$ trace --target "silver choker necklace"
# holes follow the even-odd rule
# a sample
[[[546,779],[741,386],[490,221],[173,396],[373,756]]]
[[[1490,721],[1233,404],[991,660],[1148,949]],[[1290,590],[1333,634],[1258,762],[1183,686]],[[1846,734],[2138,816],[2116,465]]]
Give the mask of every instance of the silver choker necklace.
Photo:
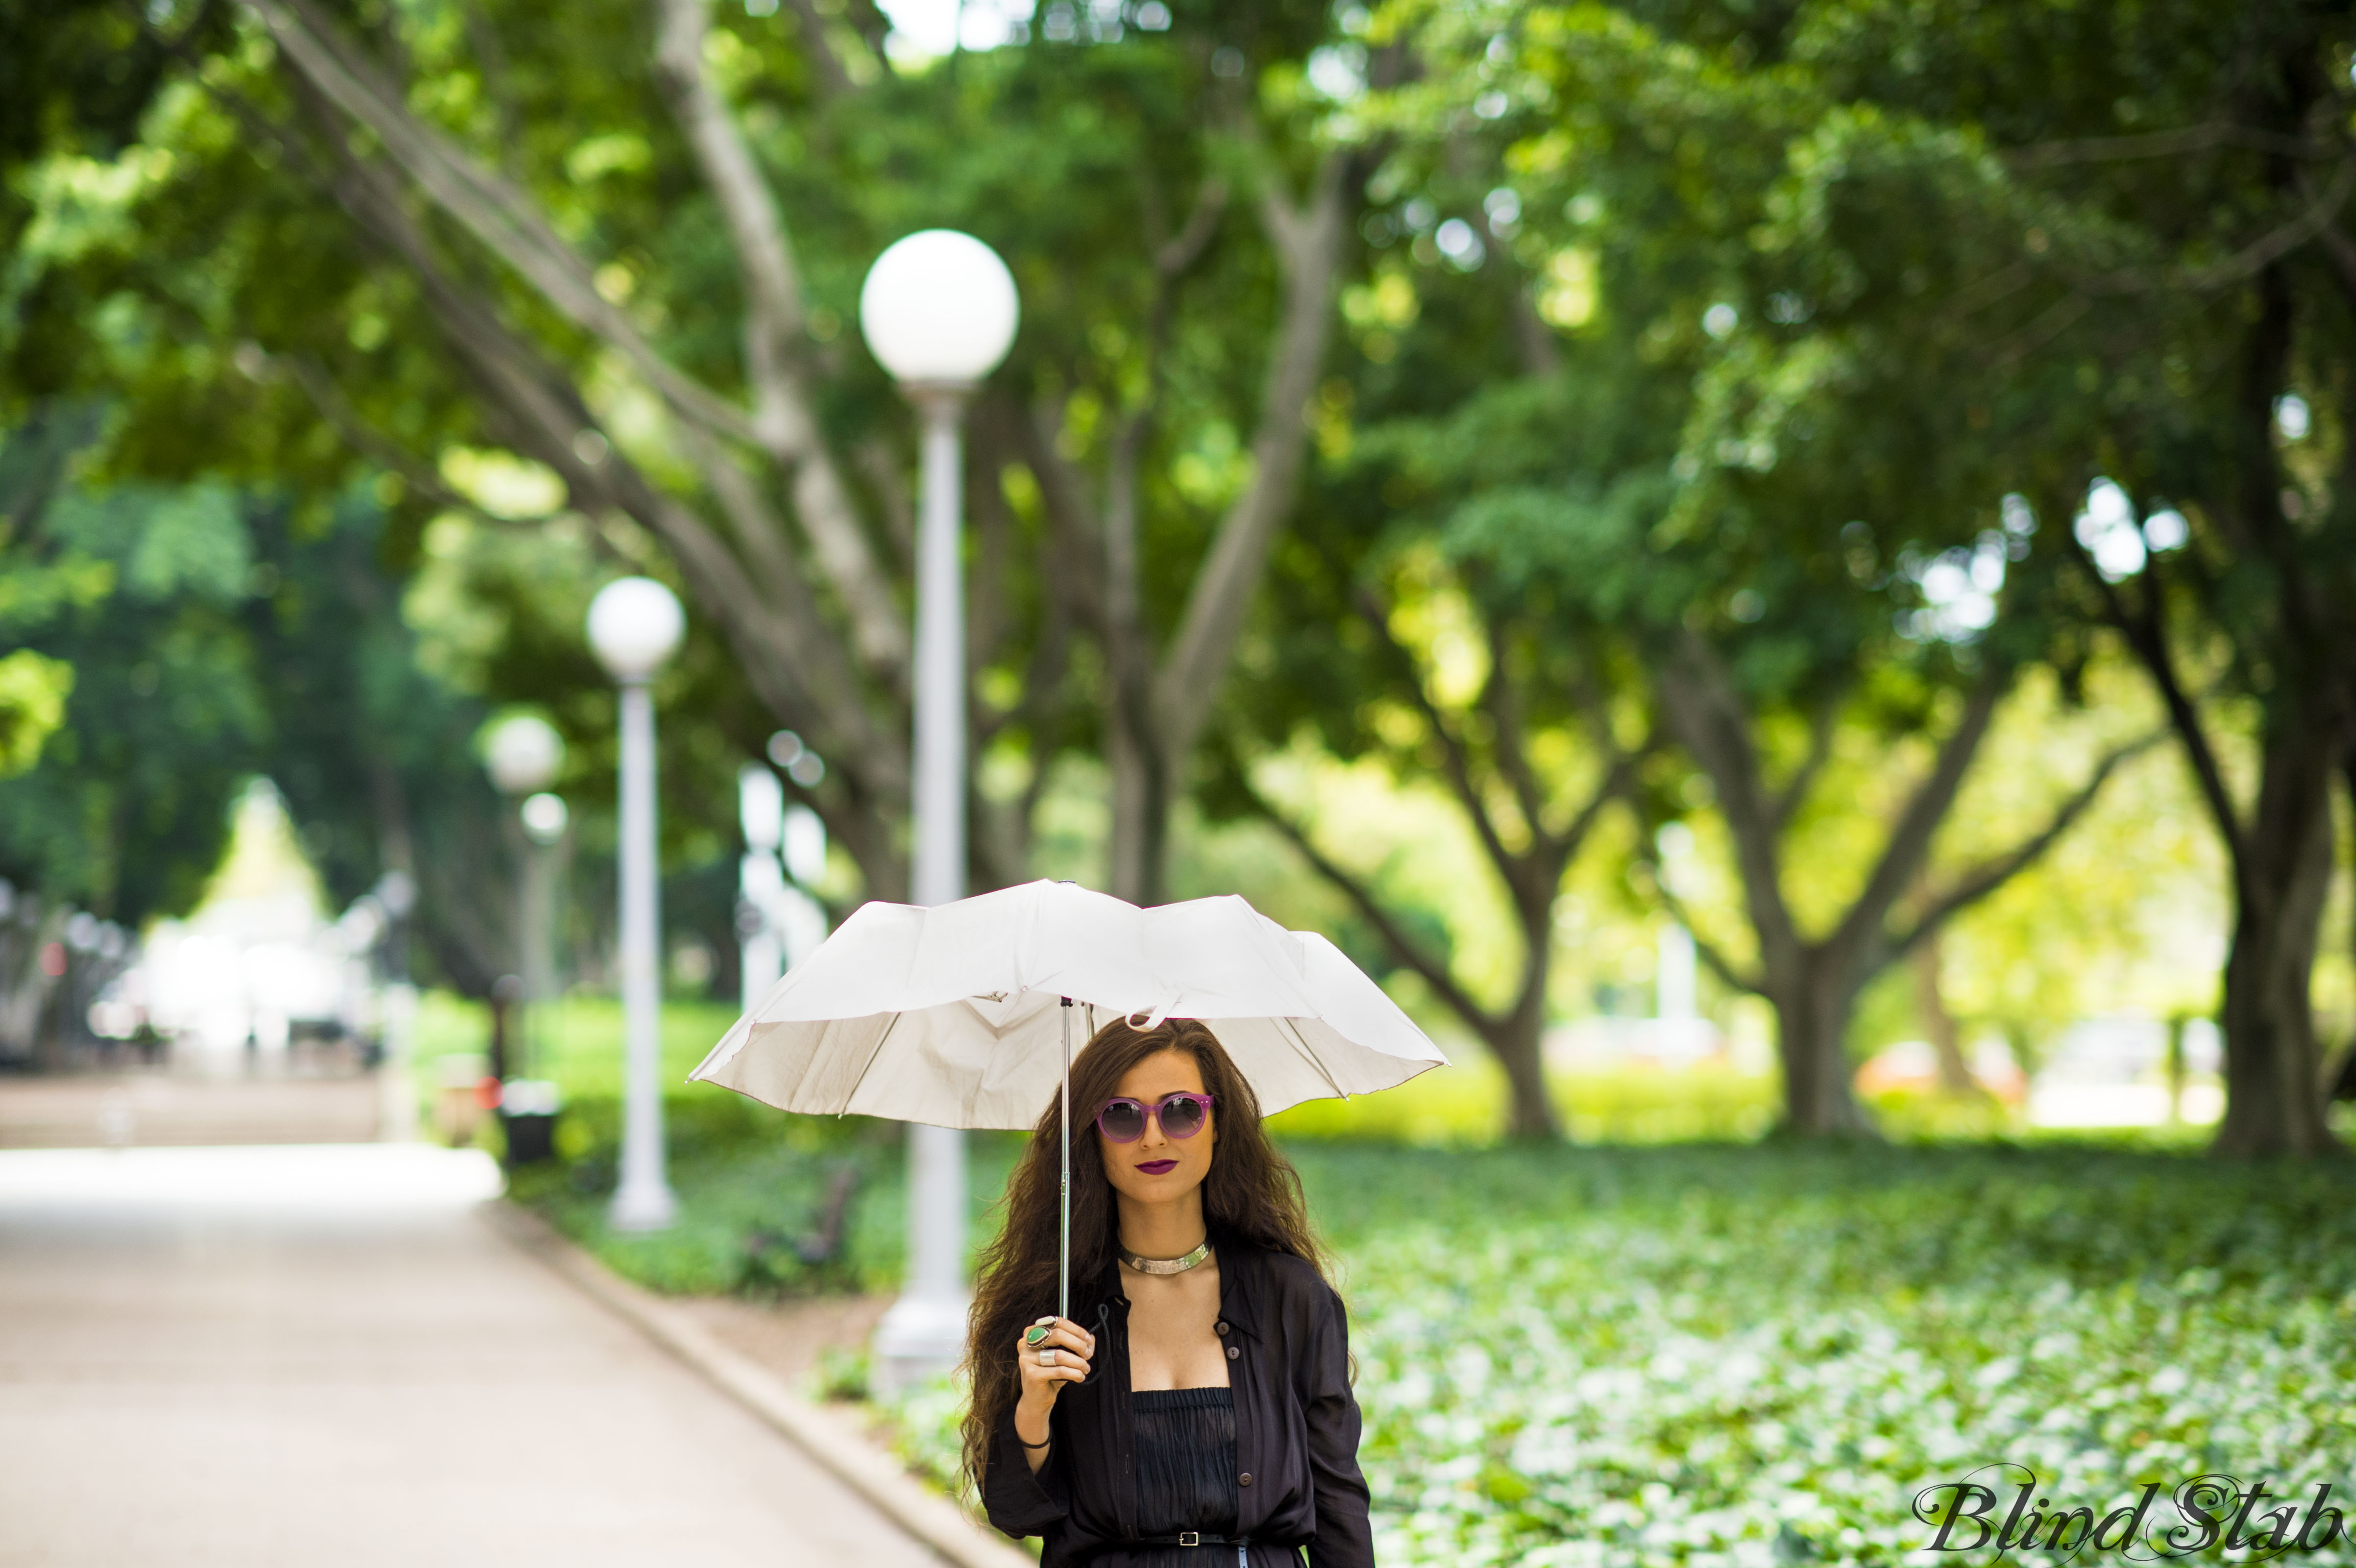
[[[1207,1237],[1191,1251],[1179,1257],[1169,1259],[1150,1259],[1116,1248],[1120,1262],[1141,1273],[1155,1275],[1173,1275],[1194,1268],[1211,1255],[1211,1244]]]

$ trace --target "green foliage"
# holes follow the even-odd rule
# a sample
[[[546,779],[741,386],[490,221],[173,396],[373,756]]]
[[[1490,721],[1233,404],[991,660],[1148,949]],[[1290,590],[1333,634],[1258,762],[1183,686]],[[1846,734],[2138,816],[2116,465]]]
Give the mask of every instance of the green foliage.
[[[2150,1480],[2224,1469],[2302,1496],[2356,1459],[2356,1430],[2329,1393],[2350,1371],[2345,1178],[2251,1175],[2225,1181],[2194,1163],[2083,1153],[1927,1155],[1689,1151],[1490,1160],[1479,1173],[1336,1164],[1312,1176],[1321,1213],[1344,1246],[1382,1541],[1403,1562],[1767,1561],[1793,1551],[1839,1563],[1897,1562],[1926,1539],[1906,1509],[1916,1488],[1998,1459],[2034,1467],[2047,1495],[2105,1510]]]
[[[27,770],[37,761],[43,742],[61,725],[73,676],[71,665],[23,648],[0,658],[0,779]]]
[[[514,1172],[510,1189],[622,1273],[662,1293],[772,1294],[887,1289],[901,1267],[905,1203],[895,1129],[862,1119],[789,1117],[723,1090],[701,1087],[666,1097],[667,1133],[675,1152],[669,1176],[682,1200],[678,1223],[659,1233],[614,1232],[605,1221],[616,1174],[620,1125],[619,1100],[603,1095],[572,1097],[562,1112],[560,1164]],[[817,1236],[832,1181],[847,1170],[857,1183],[838,1251],[818,1262],[806,1261],[796,1249]]]
[[[0,873],[43,894],[132,924],[188,908],[226,848],[230,801],[252,774],[269,771],[297,816],[305,848],[338,907],[364,892],[404,854],[413,855],[427,894],[413,923],[428,969],[480,993],[511,962],[498,916],[513,878],[499,833],[499,804],[467,746],[483,710],[419,665],[396,582],[382,564],[386,512],[370,490],[358,488],[320,507],[206,478],[177,485],[106,478],[104,421],[91,406],[50,403],[37,406],[0,449],[0,636],[23,645],[6,665],[37,723],[11,727],[27,754],[0,789]]]
[[[1633,1144],[1756,1138],[1767,1130],[1779,1102],[1778,1088],[1772,1077],[1715,1067],[1676,1071],[1632,1068],[1605,1071],[1555,1072],[1548,1074],[1549,1091],[1568,1135],[1580,1142]],[[1479,1056],[1424,1073],[1400,1090],[1348,1100],[1309,1100],[1269,1119],[1270,1129],[1289,1141],[1322,1144],[1395,1144],[1419,1147],[1486,1148],[1502,1142],[1507,1122],[1505,1073],[1490,1057]]]
[[[614,997],[575,992],[546,1005],[523,1026],[530,1047],[530,1076],[554,1080],[565,1095],[613,1101],[621,1094],[624,1057],[622,1007]],[[428,1092],[438,1080],[439,1060],[455,1053],[483,1053],[490,1037],[489,1009],[485,1003],[436,989],[422,994],[412,1059],[419,1089]],[[672,999],[663,1006],[660,1035],[660,1082],[678,1087],[720,1040],[738,1015],[733,1004]],[[700,1087],[689,1091],[717,1105],[755,1105],[742,1097]],[[723,1120],[709,1124],[729,1130],[725,1142],[741,1137],[744,1124]]]
[[[178,912],[192,903],[228,842],[229,803],[249,770],[267,724],[265,698],[237,618],[250,593],[251,546],[244,508],[220,487],[102,486],[77,480],[73,465],[98,430],[94,410],[48,405],[0,445],[0,638],[18,645],[10,665],[29,689],[33,740],[16,776],[0,782],[0,874],[48,897],[134,925],[153,914]]]
[[[1917,1489],[2001,1460],[2037,1470],[2044,1495],[2104,1512],[2144,1484],[2227,1471],[2302,1499],[2356,1463],[2356,1427],[2338,1392],[2356,1369],[2356,1209],[2345,1172],[2221,1169],[2189,1159],[2069,1147],[1924,1151],[1780,1144],[1442,1154],[1294,1144],[1316,1219],[1342,1263],[1380,1560],[1418,1564],[1900,1563],[1929,1539],[1908,1509]],[[899,1410],[903,1453],[947,1478],[955,1391],[935,1386]]]

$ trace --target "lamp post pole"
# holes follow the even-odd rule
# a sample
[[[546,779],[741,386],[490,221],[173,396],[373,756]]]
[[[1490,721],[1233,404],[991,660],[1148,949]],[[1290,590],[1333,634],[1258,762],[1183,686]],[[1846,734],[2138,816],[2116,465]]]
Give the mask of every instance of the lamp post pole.
[[[913,902],[927,906],[953,901],[966,893],[965,734],[961,539],[961,432],[965,390],[935,383],[909,390],[924,422],[915,650]],[[904,1293],[879,1326],[877,1348],[886,1385],[916,1380],[956,1361],[963,1342],[968,1298],[963,1277],[968,1202],[965,1136],[960,1130],[915,1123],[908,1126],[909,1265]]]
[[[784,796],[775,773],[755,762],[739,769],[740,822],[747,848],[740,862],[740,897],[738,918],[740,942],[740,988],[743,1010],[749,1012],[765,997],[785,970],[784,939],[774,914],[785,884],[777,853],[783,838]]]
[[[928,906],[954,901],[966,894],[966,721],[961,543],[962,450],[960,421],[970,388],[936,382],[909,389],[923,421],[920,524],[917,546],[914,748],[915,840],[911,878],[914,902]]]
[[[683,617],[675,596],[650,578],[620,578],[599,591],[589,611],[589,635],[597,655],[619,685],[619,875],[620,973],[625,1018],[625,1105],[619,1180],[608,1218],[616,1230],[653,1230],[669,1226],[677,1205],[666,1178],[659,1076],[659,934],[654,710],[648,682],[683,632]]]
[[[534,827],[534,800],[555,779],[563,760],[563,742],[551,725],[537,716],[523,714],[507,719],[491,731],[487,747],[487,764],[495,786],[517,806],[525,841],[518,882],[517,972],[521,987],[516,1037],[523,1042],[522,1061],[498,1063],[503,1078],[526,1077],[544,976],[548,916],[542,841]]]
[[[562,797],[544,791],[528,797],[519,812],[530,845],[526,903],[529,940],[522,974],[525,984],[527,1030],[525,1036],[526,1077],[537,1076],[542,1066],[551,1026],[549,1011],[556,996],[556,889],[559,847],[569,822],[569,811]]]
[[[877,358],[900,383],[922,419],[920,522],[917,544],[915,663],[912,899],[926,906],[952,902],[966,893],[967,703],[961,554],[962,413],[976,384],[1002,359],[1012,339],[1020,308],[1012,276],[990,247],[968,235],[937,229],[908,236],[885,251],[869,273],[861,301],[862,331]],[[962,1351],[968,1300],[964,1279],[968,1202],[964,1135],[956,1130],[913,1123],[908,1131],[909,1264],[904,1292],[878,1326],[875,1345],[879,1380],[888,1389],[952,1368]]]
[[[626,1100],[619,1182],[610,1215],[616,1230],[660,1230],[671,1223],[677,1205],[667,1182],[659,1083],[659,934],[654,714],[647,681],[640,677],[620,686],[620,768],[619,776],[621,985],[625,1016]]]

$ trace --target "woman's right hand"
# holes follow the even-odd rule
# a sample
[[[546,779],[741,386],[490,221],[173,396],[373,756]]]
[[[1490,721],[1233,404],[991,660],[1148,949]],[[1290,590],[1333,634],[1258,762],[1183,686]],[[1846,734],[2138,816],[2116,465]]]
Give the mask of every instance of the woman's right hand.
[[[1063,1386],[1087,1379],[1096,1347],[1095,1337],[1067,1318],[1043,1319],[1048,1334],[1035,1345],[1027,1342],[1029,1328],[1018,1339],[1015,1352],[1022,1383],[1015,1413],[1017,1434],[1025,1444],[1044,1444],[1048,1438],[1048,1416]],[[1054,1365],[1041,1365],[1041,1351],[1055,1349]],[[1044,1450],[1033,1449],[1033,1469]]]

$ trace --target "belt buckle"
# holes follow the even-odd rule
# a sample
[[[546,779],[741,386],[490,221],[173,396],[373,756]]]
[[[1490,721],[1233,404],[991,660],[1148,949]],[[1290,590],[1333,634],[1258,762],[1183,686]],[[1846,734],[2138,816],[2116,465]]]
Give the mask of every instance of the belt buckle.
[[[1178,1538],[1178,1544],[1183,1547],[1193,1547],[1201,1545],[1201,1536],[1199,1531],[1181,1531]]]

